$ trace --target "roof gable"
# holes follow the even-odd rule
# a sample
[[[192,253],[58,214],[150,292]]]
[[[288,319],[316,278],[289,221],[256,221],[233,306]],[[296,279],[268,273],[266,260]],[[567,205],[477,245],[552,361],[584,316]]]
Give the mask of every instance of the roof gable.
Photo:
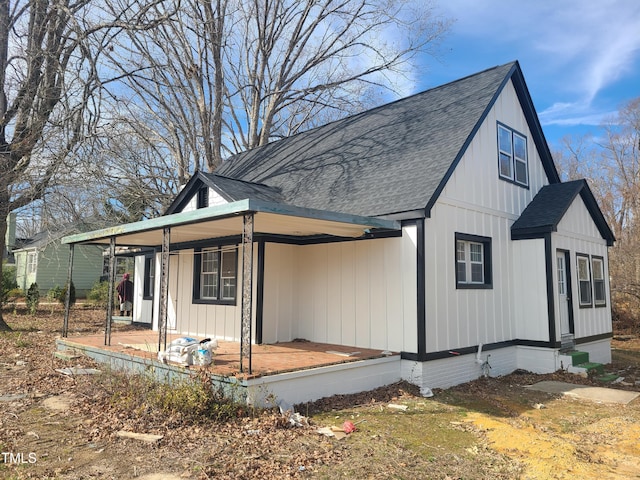
[[[598,230],[609,246],[613,245],[615,238],[606,221],[586,181],[582,179],[568,182],[548,185],[542,188],[511,227],[511,236],[513,240],[536,238],[541,238],[543,235],[557,230],[558,225],[576,197],[580,195]]]
[[[227,202],[232,202],[246,199],[261,200],[273,202],[282,202],[282,197],[276,188],[251,182],[198,171],[194,175],[180,192],[165,212],[164,215],[181,212],[190,201],[197,195],[199,190],[203,187],[211,188],[217,193]]]
[[[559,180],[518,64],[514,62],[488,70],[395,102],[272,143],[235,156],[223,163],[215,173],[226,177],[265,185],[278,189],[282,202],[302,207],[372,216],[392,215],[407,212],[415,216],[427,215],[488,112],[508,81],[512,80],[541,156],[550,184]]]

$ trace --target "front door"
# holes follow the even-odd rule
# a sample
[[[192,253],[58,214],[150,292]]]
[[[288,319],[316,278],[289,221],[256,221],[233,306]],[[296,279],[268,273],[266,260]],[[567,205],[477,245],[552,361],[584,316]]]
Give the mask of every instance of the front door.
[[[557,290],[561,337],[563,345],[568,341],[573,342],[573,326],[571,320],[570,278],[567,259],[568,252],[558,250],[556,254],[557,282]]]

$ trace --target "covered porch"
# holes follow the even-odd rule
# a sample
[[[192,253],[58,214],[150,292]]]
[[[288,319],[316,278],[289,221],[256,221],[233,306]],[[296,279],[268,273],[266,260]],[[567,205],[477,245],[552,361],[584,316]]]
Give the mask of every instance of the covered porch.
[[[355,393],[399,381],[401,372],[401,358],[399,353],[346,346],[303,341],[256,345],[252,347],[252,373],[242,372],[240,366],[240,342],[218,341],[218,349],[214,352],[212,364],[206,367],[166,364],[158,361],[157,333],[150,330],[113,332],[110,345],[104,345],[104,334],[94,334],[60,338],[56,342],[59,351],[89,357],[113,370],[152,374],[161,381],[185,380],[195,373],[206,372],[214,384],[247,404],[266,407],[276,399],[282,399],[292,404],[305,402],[335,394]],[[178,338],[180,334],[169,334],[167,340]]]
[[[159,257],[156,288],[158,312],[154,322],[158,330],[149,331],[143,341],[114,339],[112,334],[113,298],[109,299],[106,315],[104,337],[86,339],[86,348],[105,347],[101,350],[141,358],[139,353],[117,351],[121,343],[133,345],[146,343],[164,351],[174,334],[185,335],[187,331],[171,331],[168,321],[170,280],[177,289],[176,272],[170,273],[171,256],[181,250],[213,240],[235,243],[238,247],[238,295],[233,305],[238,309],[239,342],[229,342],[228,349],[223,355],[217,355],[219,368],[226,364],[229,369],[215,374],[238,376],[248,381],[279,373],[290,373],[295,370],[332,367],[380,356],[380,350],[363,353],[363,349],[348,346],[319,344],[318,350],[310,354],[312,342],[290,342],[285,348],[284,343],[262,345],[263,326],[261,309],[264,279],[264,242],[289,243],[294,244],[343,242],[348,240],[382,238],[401,235],[401,224],[396,221],[315,210],[255,200],[243,200],[221,205],[167,215],[155,219],[138,222],[67,237],[62,240],[70,246],[69,283],[73,274],[73,250],[75,245],[94,244],[108,246],[110,256],[109,291],[112,295],[115,279],[114,262],[116,247],[126,247],[143,250],[153,250]],[[67,337],[71,319],[67,304],[62,337]],[[355,356],[351,358],[343,354],[358,351],[365,357]],[[62,338],[61,345],[72,341]]]

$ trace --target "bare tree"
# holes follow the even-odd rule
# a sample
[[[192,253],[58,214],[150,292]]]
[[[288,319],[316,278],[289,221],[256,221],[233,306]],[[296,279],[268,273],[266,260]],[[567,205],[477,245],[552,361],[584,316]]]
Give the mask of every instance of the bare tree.
[[[39,198],[72,168],[76,148],[99,123],[101,105],[99,93],[104,82],[99,62],[102,54],[112,48],[111,43],[115,35],[130,28],[141,30],[151,27],[167,17],[168,13],[154,8],[156,2],[132,0],[116,0],[112,3],[94,0],[0,0],[0,173],[0,252],[4,249],[7,215]],[[0,330],[8,329],[0,310]]]
[[[370,106],[370,100],[382,91],[394,91],[397,81],[410,71],[415,55],[419,53],[435,53],[438,42],[448,30],[450,21],[437,17],[430,3],[403,0],[183,0],[177,16],[171,21],[143,35],[133,35],[111,57],[117,69],[136,74],[128,76],[134,113],[142,110],[153,116],[153,127],[175,158],[180,183],[186,181],[190,173],[204,167],[211,171],[229,154],[252,148]]]
[[[100,138],[91,150],[94,157],[94,162],[86,162],[81,174],[97,180],[92,196],[95,214],[109,224],[125,223],[160,216],[170,204],[179,188],[180,183],[171,154],[155,132],[146,128],[148,124],[138,118],[123,118],[116,122],[102,127]]]
[[[628,102],[621,107],[617,115],[602,126],[602,135],[597,137],[564,138],[562,150],[555,155],[560,168],[568,178],[581,177],[587,178],[604,214],[616,237],[616,245],[611,249],[610,261],[611,290],[614,306],[619,310],[635,309],[635,314],[640,322],[640,249],[640,97]]]

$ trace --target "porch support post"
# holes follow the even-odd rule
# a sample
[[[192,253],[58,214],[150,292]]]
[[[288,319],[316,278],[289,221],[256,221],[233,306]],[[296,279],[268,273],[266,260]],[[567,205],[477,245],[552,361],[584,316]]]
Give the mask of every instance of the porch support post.
[[[159,334],[158,345],[159,351],[166,350],[167,342],[167,325],[168,307],[169,265],[170,227],[164,227],[163,232],[161,252],[161,268],[160,287],[159,310],[159,317],[158,321],[159,327]]]
[[[110,237],[109,258],[109,269],[108,292],[108,298],[105,329],[105,337],[104,344],[109,346],[111,343],[111,329],[113,309],[114,297],[115,271],[115,244],[116,246],[115,237]]]
[[[243,216],[242,253],[243,262],[242,271],[241,337],[240,366],[241,372],[244,372],[244,365],[243,360],[248,357],[248,374],[252,373],[251,343],[252,325],[252,282],[253,248],[254,214],[250,213]]]
[[[62,336],[65,338],[68,336],[68,326],[70,310],[71,282],[72,283],[73,260],[74,256],[74,244],[69,244],[69,257],[68,272],[66,293],[65,302],[65,306],[63,326]]]

